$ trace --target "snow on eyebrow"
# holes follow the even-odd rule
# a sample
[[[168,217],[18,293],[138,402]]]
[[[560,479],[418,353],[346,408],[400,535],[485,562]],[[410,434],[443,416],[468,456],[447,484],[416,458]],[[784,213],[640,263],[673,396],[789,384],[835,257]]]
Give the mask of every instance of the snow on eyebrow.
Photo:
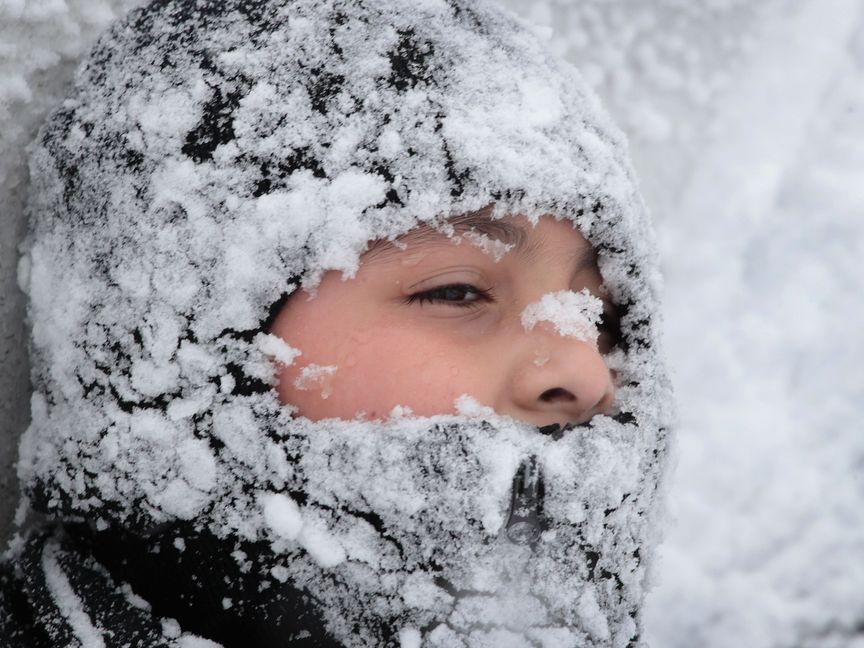
[[[590,293],[586,287],[579,292],[565,290],[546,294],[538,301],[531,304],[524,309],[521,318],[522,324],[526,331],[531,331],[539,322],[546,321],[552,323],[558,333],[563,336],[571,337],[584,342],[589,342],[596,346],[599,333],[597,326],[600,322],[603,311],[603,301]]]
[[[462,237],[486,254],[490,255],[497,264],[504,256],[515,247],[515,244],[509,244],[497,239],[489,237],[487,234],[480,234],[474,231],[469,231]]]
[[[464,238],[486,253],[491,254],[497,263],[510,250],[522,251],[526,250],[526,233],[525,228],[506,219],[491,217],[492,209],[488,208],[478,211],[460,215],[438,223],[423,223],[404,234],[392,240],[381,239],[371,242],[364,256],[367,261],[372,257],[405,250],[409,247],[433,243],[458,242]]]

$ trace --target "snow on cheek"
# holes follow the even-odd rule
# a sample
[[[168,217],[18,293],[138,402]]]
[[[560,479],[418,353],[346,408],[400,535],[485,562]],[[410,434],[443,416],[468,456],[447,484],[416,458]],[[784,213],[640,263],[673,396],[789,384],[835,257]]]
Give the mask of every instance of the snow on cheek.
[[[591,294],[586,288],[578,293],[567,290],[546,294],[538,301],[526,307],[521,316],[522,326],[529,332],[539,323],[545,321],[550,322],[559,334],[592,344],[596,348],[599,332],[597,328],[603,311],[603,302]]]
[[[461,394],[454,402],[454,406],[458,415],[467,417],[471,419],[483,419],[494,415],[494,410],[490,407],[485,406],[468,394]]]
[[[282,365],[289,366],[293,364],[294,360],[303,353],[299,350],[294,348],[289,345],[281,338],[272,334],[260,334],[255,338],[259,349],[266,355],[272,358]]]
[[[299,375],[294,381],[294,387],[301,391],[320,390],[321,398],[326,400],[332,394],[332,379],[338,367],[331,365],[326,366],[314,364],[310,364],[302,368]]]

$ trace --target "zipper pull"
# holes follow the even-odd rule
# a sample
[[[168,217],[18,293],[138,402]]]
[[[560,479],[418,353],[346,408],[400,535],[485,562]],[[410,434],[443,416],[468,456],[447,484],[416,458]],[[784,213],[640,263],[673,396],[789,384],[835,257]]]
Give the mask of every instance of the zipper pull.
[[[542,476],[535,455],[521,463],[514,476],[512,489],[510,513],[505,529],[506,536],[511,543],[518,545],[534,545],[539,539],[544,528],[543,513],[543,500],[544,490]]]

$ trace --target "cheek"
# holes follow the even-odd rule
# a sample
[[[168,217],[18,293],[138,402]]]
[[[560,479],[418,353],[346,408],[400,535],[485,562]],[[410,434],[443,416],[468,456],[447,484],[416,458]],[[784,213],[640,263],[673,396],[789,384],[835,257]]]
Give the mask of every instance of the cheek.
[[[298,407],[298,414],[314,420],[331,417],[350,419],[362,412],[370,419],[384,418],[397,405],[410,407],[414,414],[420,416],[453,413],[455,399],[466,392],[482,402],[487,402],[490,377],[480,375],[479,367],[488,367],[488,363],[481,362],[464,345],[418,332],[409,328],[378,328],[350,335],[335,330],[329,339],[342,341],[326,347],[309,342],[294,365],[280,371],[280,398]],[[298,389],[293,382],[302,376],[301,369],[309,364],[334,365],[337,371],[317,384],[306,385],[307,389]]]

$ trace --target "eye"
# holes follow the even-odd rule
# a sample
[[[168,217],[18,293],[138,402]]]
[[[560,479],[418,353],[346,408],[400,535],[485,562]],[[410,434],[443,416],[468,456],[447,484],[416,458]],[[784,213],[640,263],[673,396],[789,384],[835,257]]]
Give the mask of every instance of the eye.
[[[449,284],[412,294],[406,299],[406,303],[418,303],[441,304],[463,308],[476,306],[482,303],[492,301],[491,291],[481,289],[469,284]]]

